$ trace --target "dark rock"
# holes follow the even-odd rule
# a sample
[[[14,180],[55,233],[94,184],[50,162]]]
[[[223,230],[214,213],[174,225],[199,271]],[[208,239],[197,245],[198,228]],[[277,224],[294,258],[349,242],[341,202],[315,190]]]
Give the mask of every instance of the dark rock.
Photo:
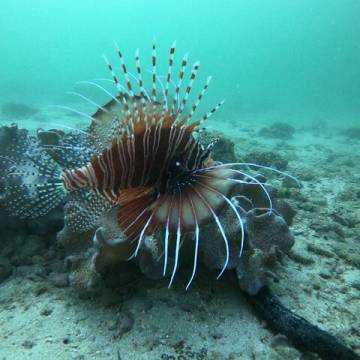
[[[352,127],[351,127],[345,130],[343,133],[347,138],[356,140],[360,140],[360,127],[356,126]]]
[[[280,122],[276,122],[267,127],[263,128],[259,131],[259,135],[265,137],[270,138],[274,138],[286,140],[292,138],[295,131],[294,127],[286,123]]]
[[[254,152],[248,153],[244,158],[245,161],[251,163],[262,165],[275,168],[282,171],[286,169],[288,164],[288,161],[283,157],[280,154],[269,151],[269,152],[256,151]]]
[[[289,204],[288,202],[281,199],[277,199],[275,202],[275,210],[279,212],[286,222],[288,226],[291,226],[293,222],[293,219],[297,213],[294,207]]]
[[[0,257],[0,283],[2,282],[8,277],[12,274],[12,266],[8,259],[4,258],[5,257]]]
[[[26,239],[25,243],[21,249],[21,256],[26,257],[31,257],[40,253],[46,248],[46,240],[36,235],[31,235]]]
[[[36,108],[32,106],[26,104],[14,102],[7,102],[2,105],[1,110],[3,115],[10,119],[24,119],[32,116],[39,112],[40,111]]]
[[[293,250],[291,251],[290,251],[288,255],[290,258],[291,259],[296,262],[303,265],[311,265],[315,263],[315,261],[310,257],[305,256]]]
[[[129,312],[122,314],[122,315],[118,322],[116,334],[115,333],[114,338],[120,338],[126,333],[130,331],[133,327],[134,323],[134,319],[133,315]]]
[[[21,345],[25,348],[27,349],[31,349],[35,344],[34,342],[29,340],[25,340]]]
[[[282,257],[284,253],[288,253],[294,243],[294,237],[292,233],[289,229],[285,221],[281,216],[259,209],[253,209],[247,213],[246,222],[246,226],[248,237],[246,244],[244,255],[240,259],[239,264],[236,269],[240,288],[252,295],[256,294],[266,283],[266,280],[270,273],[269,269]]]
[[[36,277],[36,276],[41,278],[45,277],[45,270],[41,265],[37,264],[38,265],[22,265],[17,267],[16,269],[16,273],[18,276],[27,277],[32,277],[30,278]]]
[[[46,307],[42,309],[40,313],[40,315],[44,316],[48,316],[52,314],[53,310],[50,308]]]
[[[228,138],[222,133],[215,131],[210,132],[206,131],[206,132],[201,133],[201,142],[205,147],[212,143],[214,144],[212,151],[212,157],[217,161],[229,163],[236,162],[237,160],[235,153],[235,146],[233,141]]]
[[[299,188],[299,184],[295,179],[288,177],[284,177],[283,181],[282,182],[282,186],[286,188]]]
[[[220,136],[218,140],[215,144],[213,148],[214,159],[219,160],[223,162],[228,163],[236,162],[237,160],[235,153],[235,150],[234,143],[229,139],[224,136]]]
[[[55,273],[53,272],[49,274],[49,278],[52,283],[55,287],[67,287],[69,284],[68,274],[66,273]]]

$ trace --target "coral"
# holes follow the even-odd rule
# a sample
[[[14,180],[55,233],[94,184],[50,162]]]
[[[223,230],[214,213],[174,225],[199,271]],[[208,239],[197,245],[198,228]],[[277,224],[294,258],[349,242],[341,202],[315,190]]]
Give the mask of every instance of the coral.
[[[249,294],[256,294],[266,283],[267,276],[273,277],[271,269],[281,257],[289,251],[294,243],[294,238],[285,221],[282,217],[274,212],[270,213],[267,211],[259,209],[253,209],[247,213],[246,220],[248,238],[246,244],[244,256],[241,257],[236,270],[240,287]]]
[[[208,136],[211,138],[216,139],[216,141],[212,150],[213,155],[214,159],[219,159],[223,162],[229,163],[236,162],[237,160],[235,153],[235,145],[233,141],[232,141],[228,138],[222,133],[218,132],[210,132]]]
[[[39,111],[38,109],[32,106],[26,104],[14,102],[7,102],[2,104],[1,108],[2,114],[10,119],[24,119],[32,116],[38,113]]]
[[[246,162],[258,164],[266,166],[273,167],[279,170],[284,170],[287,168],[288,162],[285,158],[278,153],[277,153],[270,151],[255,151],[245,155],[244,159]]]
[[[295,131],[294,127],[286,123],[280,122],[276,122],[267,127],[263,128],[259,131],[259,135],[264,137],[271,138],[275,138],[280,139],[287,140],[292,138]]]
[[[7,259],[4,257],[0,257],[0,284],[8,277],[10,276],[12,272],[12,268],[11,264],[8,259]]]
[[[289,252],[294,243],[294,239],[286,221],[280,214],[282,210],[290,224],[295,213],[289,205],[284,205],[285,201],[278,202],[274,198],[275,210],[271,213],[260,206],[262,196],[265,204],[264,194],[258,188],[247,184],[243,189],[242,193],[248,195],[253,193],[252,197],[248,198],[244,195],[231,198],[233,202],[237,207],[242,216],[246,234],[246,239],[244,245],[244,251],[241,257],[239,257],[240,245],[239,241],[240,237],[240,230],[233,213],[228,210],[222,213],[221,220],[225,228],[228,235],[230,252],[230,257],[228,269],[236,268],[240,287],[249,294],[255,294],[261,287],[265,285],[268,277],[273,277],[271,270],[284,254]],[[210,269],[221,269],[226,255],[221,235],[215,224],[210,224],[205,228],[203,242],[201,246],[202,261]],[[257,192],[258,200],[253,194]],[[280,209],[275,208],[280,204]]]
[[[9,219],[0,223],[9,228],[14,221],[17,226],[26,228],[29,233],[43,235],[53,233],[61,228],[63,223],[62,219],[63,215],[61,206],[56,207],[43,218],[39,219],[26,220],[12,219],[13,216],[25,209],[18,209],[14,200],[19,197],[24,196],[29,200],[29,206],[37,201],[38,193],[35,189],[23,184],[32,184],[37,173],[36,166],[28,165],[32,163],[27,159],[31,158],[37,161],[42,159],[44,153],[40,143],[33,137],[29,135],[27,130],[18,128],[17,125],[0,127],[0,170],[2,174],[8,174],[4,177],[0,175],[0,208],[7,208],[7,211],[0,211],[0,218]],[[8,175],[14,172],[22,175],[12,177]],[[19,185],[20,182],[21,186],[15,190],[13,185]],[[17,161],[20,165],[16,166]]]
[[[360,127],[356,126],[352,127],[351,127],[345,130],[344,131],[343,133],[347,138],[356,140],[360,140]]]

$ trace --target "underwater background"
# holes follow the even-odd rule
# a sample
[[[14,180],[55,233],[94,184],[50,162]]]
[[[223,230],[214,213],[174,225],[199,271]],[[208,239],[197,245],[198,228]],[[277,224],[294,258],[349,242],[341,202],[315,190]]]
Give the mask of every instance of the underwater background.
[[[177,1],[13,0],[0,3],[0,360],[61,359],[240,360],[319,360],[321,356],[295,346],[294,340],[273,330],[256,314],[249,298],[267,285],[285,307],[332,335],[355,354],[360,355],[360,0],[189,0]],[[187,80],[192,64],[199,59],[200,67],[185,113],[190,109],[210,74],[212,81],[193,120],[197,120],[221,101],[226,101],[204,125],[198,136],[205,145],[211,144],[213,160],[228,163],[249,163],[272,168],[241,167],[265,185],[265,190],[250,181],[232,201],[242,211],[245,227],[245,253],[239,258],[238,220],[221,213],[231,250],[230,264],[220,279],[215,279],[224,262],[223,241],[214,222],[202,227],[199,268],[188,290],[193,256],[185,259],[170,289],[158,265],[163,244],[145,244],[136,260],[113,264],[113,252],[113,218],[106,213],[108,209],[98,197],[80,192],[60,199],[55,191],[48,197],[55,203],[45,207],[44,197],[31,187],[38,181],[50,187],[57,181],[48,181],[48,173],[60,175],[60,168],[74,168],[85,165],[98,150],[93,149],[94,127],[88,128],[96,107],[72,92],[77,92],[104,106],[110,99],[109,94],[82,81],[95,82],[111,93],[117,93],[103,55],[110,60],[121,79],[121,67],[114,42],[118,42],[130,73],[136,74],[135,51],[139,48],[145,87],[151,89],[151,53],[153,41],[157,47],[157,74],[164,83],[168,69],[169,49],[175,40],[174,82],[179,73],[182,54],[189,53]],[[268,210],[270,196],[275,210],[269,218],[257,209]],[[40,214],[45,216],[23,219],[23,214]]]
[[[201,75],[208,74],[215,76],[208,99],[209,103],[223,99],[227,101],[222,114],[245,114],[271,111],[281,114],[290,114],[288,121],[314,122],[318,121],[355,122],[359,113],[360,73],[360,47],[358,37],[360,30],[360,2],[355,0],[308,0],[294,1],[280,0],[260,1],[195,1],[185,0],[180,2],[166,1],[96,1],[92,0],[38,1],[15,0],[1,3],[1,60],[0,99],[44,104],[67,103],[69,99],[63,97],[64,92],[73,89],[77,81],[103,77],[108,74],[101,55],[113,55],[113,39],[118,42],[127,59],[132,59],[136,48],[140,48],[142,56],[148,55],[154,36],[157,42],[159,54],[165,53],[172,42],[177,39],[178,53],[189,52],[191,61],[201,60]],[[165,73],[166,57],[161,57],[163,68]]]

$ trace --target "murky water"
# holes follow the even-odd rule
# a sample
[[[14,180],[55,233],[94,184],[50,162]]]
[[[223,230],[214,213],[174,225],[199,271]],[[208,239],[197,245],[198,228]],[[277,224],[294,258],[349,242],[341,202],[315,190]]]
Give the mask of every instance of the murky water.
[[[360,245],[360,164],[360,2],[356,0],[281,0],[175,1],[16,0],[0,2],[0,359],[193,359],[305,359],[304,354],[282,335],[274,334],[253,312],[243,293],[254,294],[267,284],[286,307],[328,332],[360,354]],[[156,44],[156,77],[154,72],[152,44]],[[126,72],[118,55],[116,43],[125,58]],[[175,51],[170,82],[167,74]],[[182,61],[189,60],[182,80]],[[134,60],[138,53],[141,71]]]

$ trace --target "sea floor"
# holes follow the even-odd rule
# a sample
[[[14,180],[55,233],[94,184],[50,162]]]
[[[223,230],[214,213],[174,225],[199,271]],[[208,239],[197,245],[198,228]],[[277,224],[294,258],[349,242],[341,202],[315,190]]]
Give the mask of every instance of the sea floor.
[[[87,298],[81,295],[49,270],[46,260],[47,253],[57,251],[53,243],[42,255],[34,255],[30,263],[13,265],[13,274],[0,284],[0,360],[39,359],[210,359],[319,359],[314,355],[301,353],[294,349],[284,336],[273,334],[255,315],[238,288],[235,276],[231,272],[219,280],[202,270],[190,290],[185,292],[181,273],[175,286],[169,290],[166,282],[138,278],[120,290],[105,289],[99,296]],[[338,128],[329,125],[307,126],[296,123],[293,139],[269,139],[258,135],[259,130],[269,125],[269,115],[264,122],[258,114],[253,122],[249,114],[245,120],[235,117],[222,121],[220,114],[217,119],[209,122],[210,127],[222,132],[234,142],[237,155],[241,158],[250,152],[273,151],[288,161],[287,172],[297,177],[302,183],[301,190],[291,187],[283,188],[282,194],[298,210],[292,227],[296,242],[291,252],[274,270],[279,280],[269,282],[273,291],[288,308],[337,337],[360,354],[360,140],[346,138]],[[81,118],[68,115],[64,116],[57,110],[46,108],[30,123],[20,121],[20,126],[29,128],[48,127],[48,118],[57,119],[53,122],[77,127],[85,124]],[[282,176],[269,176],[269,181],[276,186],[282,186]]]

